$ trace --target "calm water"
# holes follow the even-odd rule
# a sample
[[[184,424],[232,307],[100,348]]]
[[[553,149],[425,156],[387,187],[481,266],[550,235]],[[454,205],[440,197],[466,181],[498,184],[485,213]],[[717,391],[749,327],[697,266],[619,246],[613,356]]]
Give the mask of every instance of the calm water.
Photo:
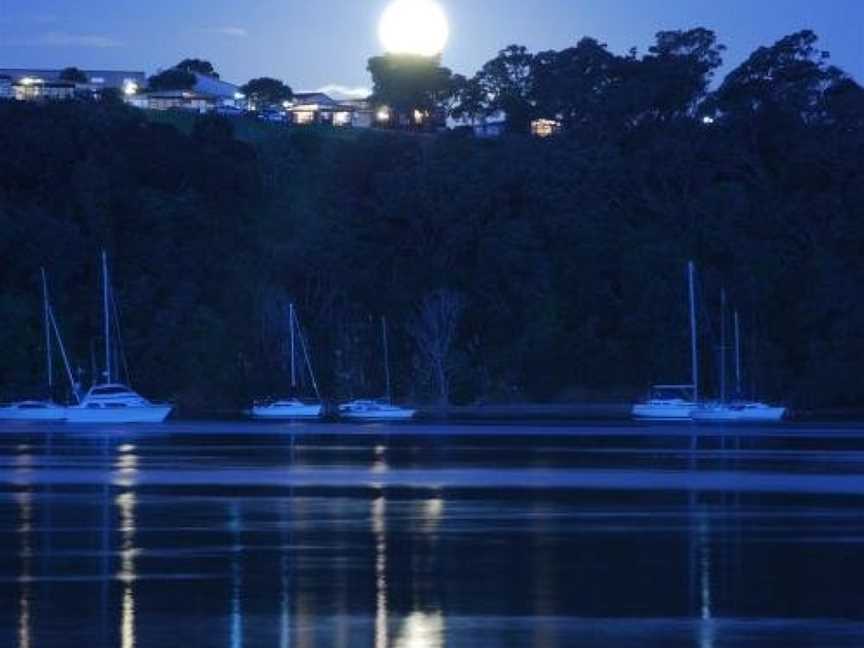
[[[617,646],[744,646],[864,646],[864,426],[749,429],[740,437],[715,429],[694,438],[690,427],[387,426],[180,424],[106,430],[21,425],[0,427],[0,647],[37,648],[56,646],[378,648]]]

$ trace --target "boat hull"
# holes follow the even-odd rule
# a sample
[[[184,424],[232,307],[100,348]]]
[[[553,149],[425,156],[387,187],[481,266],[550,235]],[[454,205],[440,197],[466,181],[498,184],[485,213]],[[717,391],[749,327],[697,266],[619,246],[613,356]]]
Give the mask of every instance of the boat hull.
[[[108,408],[70,407],[66,409],[66,422],[71,423],[105,424],[134,423],[161,423],[169,416],[173,408],[169,405],[151,405],[149,406],[136,406]]]
[[[268,405],[254,406],[251,411],[251,416],[256,419],[265,420],[288,420],[311,419],[317,419],[321,417],[323,413],[323,406],[319,404],[317,405],[292,405],[288,406],[272,405]]]
[[[657,406],[646,404],[638,404],[633,406],[632,411],[632,415],[633,419],[641,421],[685,422],[691,421],[691,415],[695,407],[694,405],[679,405]]]
[[[786,413],[786,408],[765,406],[752,407],[718,406],[717,407],[699,408],[695,410],[692,415],[693,420],[700,423],[766,423],[782,421]]]
[[[66,408],[55,405],[51,405],[43,407],[19,407],[14,405],[7,407],[0,407],[0,421],[64,421],[66,417]]]
[[[399,411],[375,412],[340,412],[339,417],[348,420],[375,421],[403,421],[412,419],[416,415],[416,410],[401,410]]]

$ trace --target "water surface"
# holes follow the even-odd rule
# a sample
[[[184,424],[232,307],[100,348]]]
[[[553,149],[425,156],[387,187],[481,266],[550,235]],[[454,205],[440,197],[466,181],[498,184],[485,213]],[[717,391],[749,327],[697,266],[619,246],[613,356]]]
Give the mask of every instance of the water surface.
[[[162,426],[99,428],[21,424],[0,426],[0,646],[27,648],[63,646],[318,647],[385,648],[615,646],[862,646],[864,637],[864,426],[792,426],[744,429],[616,425],[385,426],[173,423]]]

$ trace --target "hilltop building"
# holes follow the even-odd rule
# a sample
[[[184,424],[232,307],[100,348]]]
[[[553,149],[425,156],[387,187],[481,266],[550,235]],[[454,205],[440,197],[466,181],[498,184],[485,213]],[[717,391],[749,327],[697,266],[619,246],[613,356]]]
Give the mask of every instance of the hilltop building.
[[[8,75],[0,75],[0,100],[9,99],[13,99],[14,97],[12,86],[12,78]]]
[[[193,72],[196,82],[192,88],[180,90],[144,91],[135,93],[127,96],[127,102],[139,108],[154,110],[166,110],[173,109],[188,110],[196,112],[207,112],[224,108],[240,109],[245,108],[245,98],[237,85],[212,77]]]
[[[107,90],[127,96],[136,92],[147,83],[145,72],[114,70],[81,70],[87,78],[86,82],[77,82],[61,79],[61,69],[0,68],[0,99],[16,99],[24,101],[55,100],[71,99],[77,96],[98,98]]]

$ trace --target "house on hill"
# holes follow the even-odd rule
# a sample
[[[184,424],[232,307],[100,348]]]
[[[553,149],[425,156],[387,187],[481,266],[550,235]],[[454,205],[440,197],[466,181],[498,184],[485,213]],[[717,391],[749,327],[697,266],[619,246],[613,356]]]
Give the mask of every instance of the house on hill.
[[[0,100],[9,99],[14,99],[14,96],[12,86],[12,80],[10,76],[6,75],[0,75]]]
[[[245,108],[245,98],[237,85],[209,76],[193,72],[196,79],[195,85],[187,89],[143,91],[127,96],[127,102],[139,108],[154,110],[166,110],[173,109],[186,110],[202,113],[225,108],[231,108],[236,109]]]
[[[351,126],[355,107],[346,102],[336,101],[327,94],[319,92],[300,92],[294,94],[292,101],[287,103],[286,110],[292,124],[299,125],[324,124],[335,126]]]
[[[133,93],[146,84],[145,72],[117,70],[81,70],[87,81],[69,81],[61,78],[62,69],[12,68],[0,68],[0,98],[12,98],[27,101],[71,99],[78,96],[93,98],[99,98],[105,90],[127,95]]]

